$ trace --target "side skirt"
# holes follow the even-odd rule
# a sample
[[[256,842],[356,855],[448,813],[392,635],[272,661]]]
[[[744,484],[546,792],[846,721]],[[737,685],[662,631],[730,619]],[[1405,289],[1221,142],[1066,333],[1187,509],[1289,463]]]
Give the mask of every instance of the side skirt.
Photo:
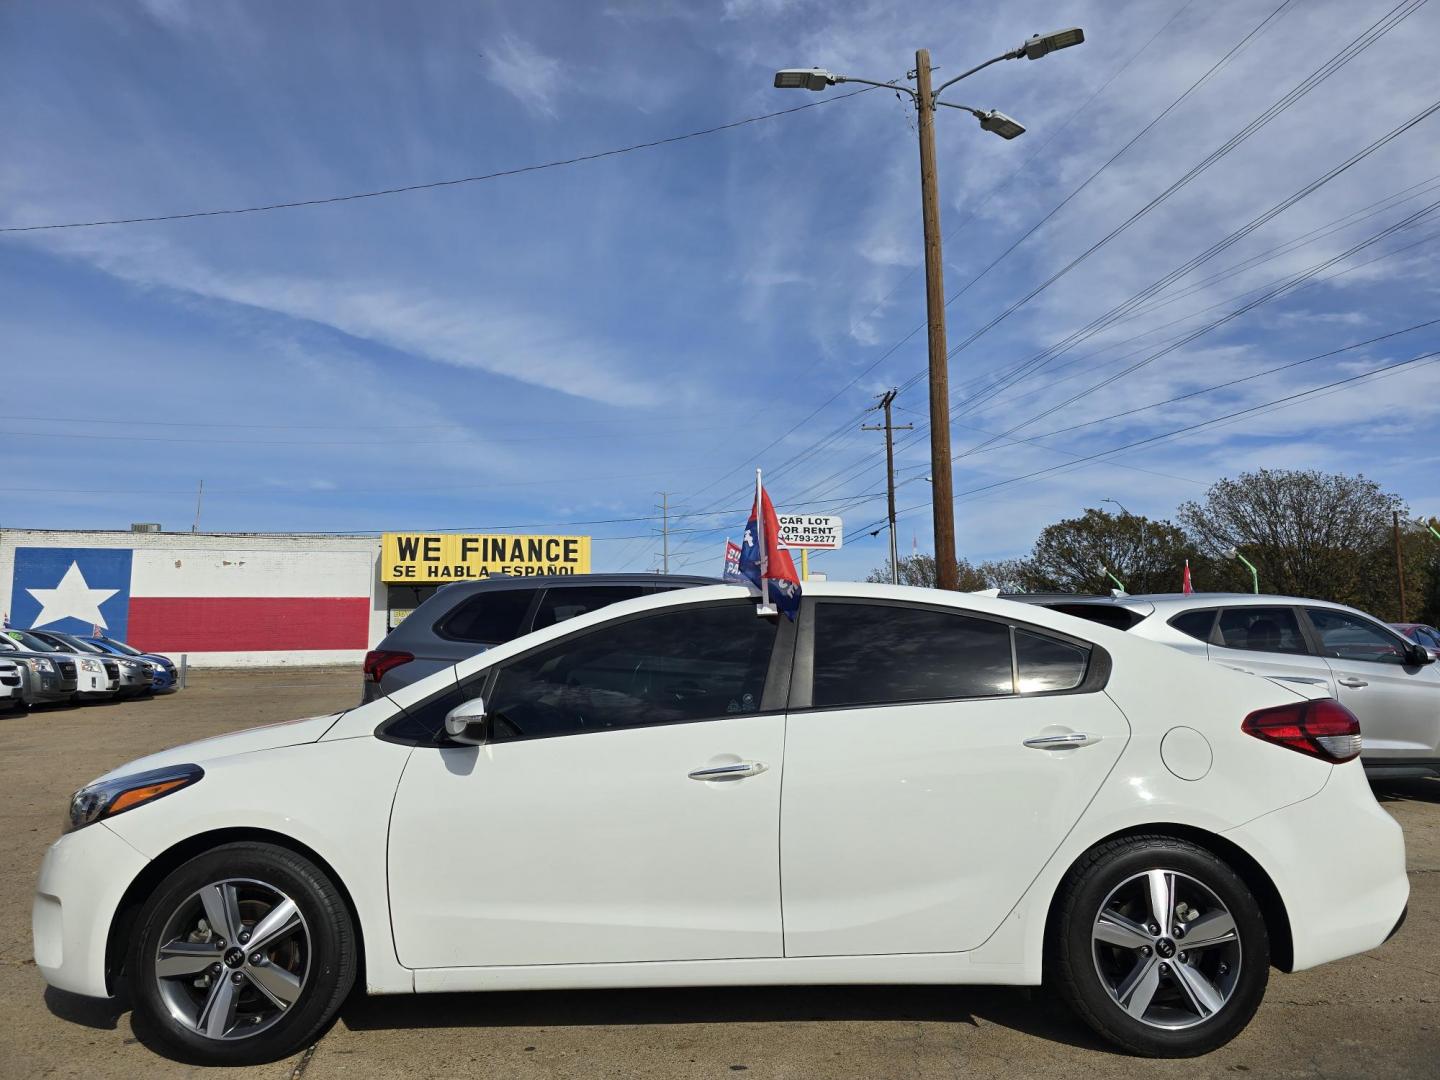
[[[862,956],[771,958],[633,963],[446,968],[415,970],[416,993],[463,991],[761,985],[941,984],[1035,985],[1019,965],[973,963],[965,953]]]

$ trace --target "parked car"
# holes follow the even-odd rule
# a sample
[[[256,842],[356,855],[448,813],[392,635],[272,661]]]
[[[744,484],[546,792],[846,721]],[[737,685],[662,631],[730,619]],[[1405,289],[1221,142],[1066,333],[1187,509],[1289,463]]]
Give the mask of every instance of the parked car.
[[[94,636],[83,640],[115,656],[146,661],[153,666],[153,675],[152,690],[156,692],[168,692],[178,688],[178,672],[173,660],[160,654],[144,653],[124,642],[104,636]]]
[[[116,697],[135,697],[152,691],[154,682],[155,665],[146,660],[136,658],[116,657],[109,651],[80,636],[51,630],[32,630],[28,633],[59,646],[95,658],[106,664],[113,662],[117,666],[119,682]]]
[[[25,680],[29,670],[25,664],[9,657],[9,654],[0,654],[0,711],[8,711],[25,708]]]
[[[33,911],[35,962],[53,987],[104,997],[124,974],[138,1023],[189,1060],[229,1064],[274,1060],[311,1043],[340,1007],[362,968],[369,993],[801,983],[1051,983],[1097,1032],[1135,1054],[1182,1057],[1214,1049],[1244,1029],[1262,999],[1271,965],[1297,971],[1376,947],[1398,928],[1409,897],[1402,832],[1365,784],[1356,717],[1317,686],[1257,680],[1102,625],[994,598],[884,585],[808,583],[797,621],[757,615],[754,591],[734,585],[666,591],[551,624],[343,713],[231,734],[131,761],[73,795],[68,832],[45,855]]]
[[[1053,609],[1111,625],[1231,667],[1290,684],[1315,685],[1335,697],[1359,717],[1363,733],[1365,770],[1375,777],[1440,775],[1440,670],[1424,647],[1403,637],[1382,622],[1354,608],[1316,600],[1278,596],[1196,593],[1114,597],[1038,597],[1031,600]]]
[[[25,666],[27,670],[27,678],[23,681],[25,705],[49,704],[72,701],[76,695],[78,663],[75,659],[47,651],[31,652],[6,634],[0,634],[0,654]]]
[[[1409,639],[1423,646],[1435,657],[1440,658],[1440,630],[1426,624],[1414,623],[1390,623],[1391,628],[1396,630]]]
[[[596,574],[531,577],[500,576],[446,585],[422,603],[365,658],[363,701],[373,700],[496,645],[609,604],[669,590],[717,583],[717,579],[695,576],[640,574]]]
[[[2,632],[21,647],[42,654],[50,654],[59,662],[74,666],[76,687],[71,699],[81,701],[103,700],[114,696],[119,686],[119,671],[117,665],[107,664],[102,658],[28,631],[7,628]]]

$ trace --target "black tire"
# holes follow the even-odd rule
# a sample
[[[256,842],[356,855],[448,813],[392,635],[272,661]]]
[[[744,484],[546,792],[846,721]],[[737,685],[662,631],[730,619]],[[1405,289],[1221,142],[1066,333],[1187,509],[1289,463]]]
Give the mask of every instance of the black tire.
[[[161,882],[140,910],[126,959],[129,982],[140,1035],[152,1034],[155,1041],[179,1059],[200,1064],[229,1065],[261,1064],[278,1060],[308,1047],[333,1019],[355,982],[359,949],[346,903],[329,877],[307,859],[283,847],[260,842],[240,842],[221,845],[182,864]],[[156,974],[157,954],[168,923],[201,889],[218,881],[248,878],[273,885],[291,899],[305,922],[307,965],[298,998],[261,1031],[235,1038],[212,1039],[176,1019],[163,996]],[[247,991],[254,996],[259,991],[246,982]]]
[[[1166,836],[1150,835],[1129,837],[1098,845],[1076,864],[1061,886],[1047,944],[1047,980],[1073,1010],[1099,1035],[1133,1054],[1149,1057],[1190,1057],[1208,1053],[1229,1042],[1246,1027],[1262,1001],[1268,980],[1270,957],[1268,933],[1260,908],[1245,882],[1215,854],[1193,843]],[[1095,944],[1094,931],[1102,906],[1118,889],[1122,895],[1136,876],[1154,870],[1173,872],[1200,884],[1229,910],[1238,944],[1221,958],[1197,950],[1213,976],[1217,970],[1228,973],[1230,961],[1239,963],[1227,999],[1216,1011],[1176,1030],[1161,1027],[1151,1013],[1163,1011],[1165,1000],[1178,1002],[1176,1014],[1190,999],[1176,974],[1160,974],[1148,1021],[1138,1019],[1121,1007],[1101,972],[1101,966],[1126,964],[1125,950]],[[1158,970],[1173,972],[1178,968],[1178,951],[1162,969],[1159,958],[1171,949],[1185,949],[1182,937],[1153,950]],[[1152,955],[1136,953],[1138,964]]]

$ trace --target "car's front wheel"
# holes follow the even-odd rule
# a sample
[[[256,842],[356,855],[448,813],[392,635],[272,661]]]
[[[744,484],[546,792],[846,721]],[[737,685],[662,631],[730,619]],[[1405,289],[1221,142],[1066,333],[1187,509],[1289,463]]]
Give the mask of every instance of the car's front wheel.
[[[1230,1041],[1249,1023],[1264,996],[1270,960],[1267,930],[1257,902],[1243,880],[1217,856],[1198,845],[1166,836],[1129,837],[1097,846],[1071,872],[1062,888],[1050,943],[1049,970],[1058,991],[1097,1033],[1131,1052],[1147,1056],[1186,1057],[1206,1053]]]
[[[169,874],[146,902],[138,918],[127,963],[137,1015],[157,1039],[182,1058],[208,1064],[249,1064],[276,1060],[304,1048],[332,1020],[356,979],[357,951],[350,913],[333,882],[312,862],[285,848],[264,843],[242,842],[223,845],[190,860]]]

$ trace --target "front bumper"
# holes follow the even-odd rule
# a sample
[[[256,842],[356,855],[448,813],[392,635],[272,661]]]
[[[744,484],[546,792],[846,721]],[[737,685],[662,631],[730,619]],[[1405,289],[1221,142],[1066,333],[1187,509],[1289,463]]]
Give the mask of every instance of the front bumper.
[[[119,681],[119,694],[126,696],[135,696],[151,691],[153,682],[152,677],[149,673],[130,671],[122,668]]]
[[[1279,891],[1290,925],[1294,953],[1292,970],[1300,970],[1379,947],[1394,933],[1406,909],[1409,893],[1403,833],[1398,823],[1377,804],[1358,761],[1334,767],[1324,788],[1315,796],[1262,816],[1223,834],[1256,857]]]
[[[42,864],[32,910],[32,932],[35,963],[48,984],[62,990],[94,997],[110,997],[105,968],[109,930],[124,893],[149,860],[114,833],[101,821],[62,837],[48,849]]]
[[[27,704],[43,704],[67,701],[76,693],[76,680],[72,678],[66,679],[56,671],[36,673],[32,671],[26,681],[24,698]]]

